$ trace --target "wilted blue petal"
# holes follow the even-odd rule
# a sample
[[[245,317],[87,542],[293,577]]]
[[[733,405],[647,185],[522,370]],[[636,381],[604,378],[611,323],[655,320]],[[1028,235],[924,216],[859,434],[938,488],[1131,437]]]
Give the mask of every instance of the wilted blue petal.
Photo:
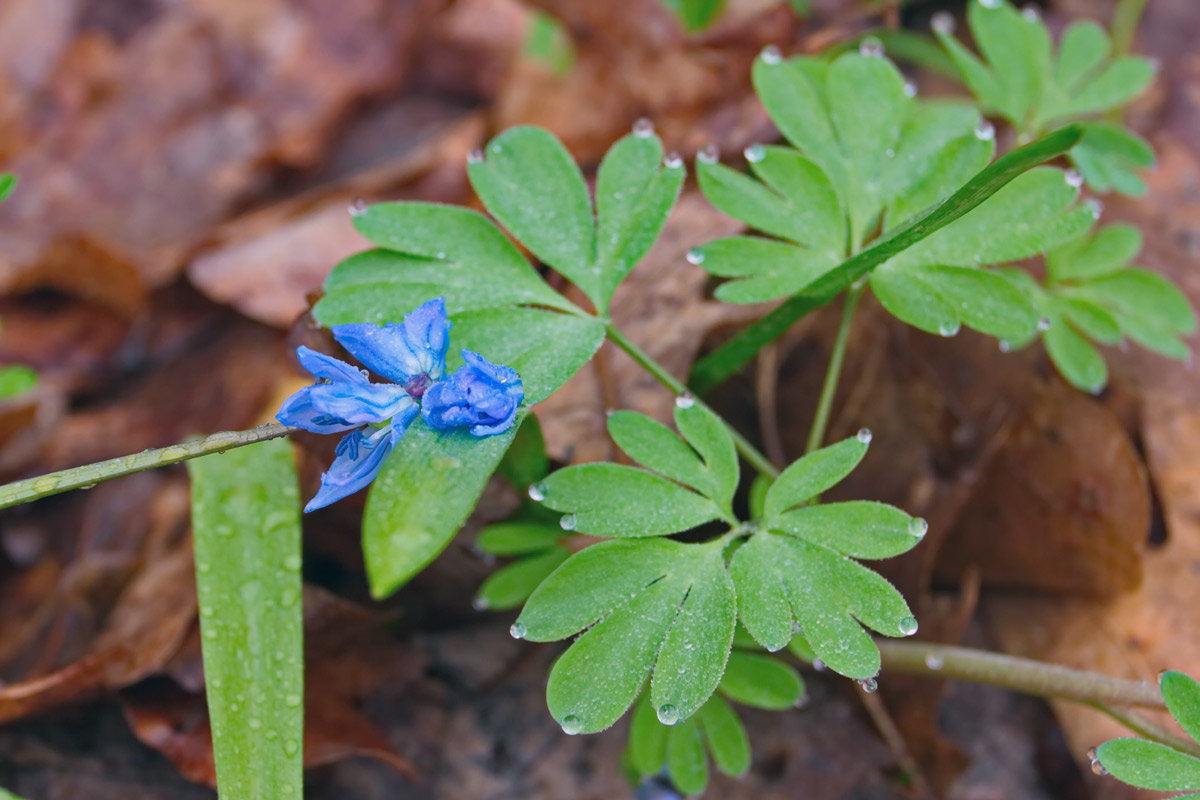
[[[301,366],[312,374],[319,380],[340,381],[355,383],[367,383],[368,379],[362,370],[341,360],[317,351],[302,345],[297,348],[297,357]]]
[[[388,456],[403,432],[417,415],[417,409],[415,405],[393,419],[392,428],[368,429],[369,435],[362,430],[355,430],[345,436],[337,446],[335,459],[329,470],[323,474],[321,488],[305,507],[305,512],[310,512],[328,505],[352,494],[367,486],[378,474]]]
[[[404,317],[403,324],[389,323],[383,326],[366,323],[336,325],[331,329],[336,339],[357,359],[376,373],[405,386],[415,396],[420,397],[429,383],[441,377],[444,370],[449,331],[452,326],[446,317],[443,297],[426,302]]]
[[[472,435],[486,436],[504,432],[511,426],[524,396],[523,386],[517,372],[510,367],[494,364],[478,354],[464,349],[462,354],[466,363],[447,378],[434,384],[425,394],[422,404],[422,416],[431,427],[442,430],[466,425]]]
[[[371,423],[384,422],[409,409],[417,407],[415,402],[403,387],[393,384],[352,384],[344,382],[320,384],[308,388],[308,393],[312,407],[316,410],[355,426]]]

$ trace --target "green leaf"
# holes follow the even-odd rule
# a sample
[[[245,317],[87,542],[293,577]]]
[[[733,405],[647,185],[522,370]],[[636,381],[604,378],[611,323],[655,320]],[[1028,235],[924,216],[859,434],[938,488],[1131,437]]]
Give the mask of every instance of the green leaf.
[[[598,171],[596,188],[597,224],[597,263],[599,294],[598,312],[603,314],[616,288],[656,241],[679,194],[685,175],[683,167],[664,167],[662,145],[657,136],[639,131],[624,137],[612,146],[605,156]]]
[[[520,489],[525,489],[546,476],[551,469],[540,424],[536,415],[529,414],[519,428],[509,449],[499,464],[498,471],[516,487]]]
[[[38,380],[37,372],[28,366],[22,365],[7,365],[0,368],[0,402],[27,393],[36,387]]]
[[[642,695],[634,706],[631,716],[629,736],[629,749],[632,765],[643,776],[655,775],[660,772],[666,760],[668,734],[671,729],[659,722],[650,702],[648,692]]]
[[[734,442],[724,421],[705,406],[696,403],[682,405],[676,403],[674,413],[675,423],[683,437],[703,458],[708,481],[704,493],[715,501],[725,514],[727,519],[732,519],[732,503],[739,479],[739,464]]]
[[[735,236],[715,240],[691,251],[688,257],[714,275],[740,278],[717,287],[716,296],[724,302],[746,304],[764,302],[795,293],[807,287],[839,263],[840,258],[833,254],[814,251],[790,244],[757,237]]]
[[[1089,299],[1124,315],[1154,322],[1170,332],[1186,335],[1196,332],[1196,316],[1187,299],[1174,284],[1158,274],[1142,269],[1131,268],[1122,270],[1088,282],[1072,290],[1070,295]]]
[[[1048,354],[1058,370],[1072,385],[1084,391],[1097,392],[1102,389],[1107,379],[1107,368],[1101,355],[1073,327],[1061,320],[1052,320],[1050,325],[1043,333],[1043,341]]]
[[[774,518],[782,512],[818,496],[845,478],[859,464],[866,453],[870,439],[869,431],[860,436],[852,437],[807,454],[784,470],[767,491],[763,508],[763,517]]]
[[[533,9],[530,15],[529,26],[524,45],[524,52],[526,56],[545,65],[555,76],[564,77],[570,72],[575,60],[575,49],[570,32],[564,24],[553,16],[537,9]]]
[[[568,732],[596,732],[613,724],[636,698],[653,666],[651,697],[660,721],[675,722],[695,712],[715,690],[727,658],[734,629],[735,602],[719,545],[686,545],[668,540],[609,540],[575,554],[536,589],[514,626],[514,633],[538,642],[564,638],[590,626],[552,667],[546,698],[552,714]]]
[[[1113,273],[1123,268],[1142,249],[1142,237],[1140,231],[1132,225],[1123,223],[1105,226],[1092,235],[1078,238],[1048,252],[1046,259],[1048,282],[1057,283],[1090,279]]]
[[[499,569],[486,579],[478,591],[478,597],[485,608],[500,610],[514,608],[522,604],[532,593],[540,583],[568,558],[570,551],[565,547],[559,546],[549,550],[522,558]]]
[[[516,248],[490,220],[475,211],[460,207],[421,202],[394,202],[371,205],[354,218],[355,227],[365,238],[387,249],[413,258],[409,261],[395,260],[391,262],[355,264],[364,254],[354,257],[332,273],[326,284],[326,292],[349,285],[433,283],[441,287],[451,314],[461,310],[519,304],[545,305],[571,311],[573,306],[548,286]]]
[[[587,187],[578,167],[561,143],[548,131],[532,127],[514,127],[494,137],[484,150],[485,158],[468,164],[468,173],[472,186],[491,214],[515,237],[538,257],[576,284],[599,307],[602,293],[600,277],[593,267],[597,252],[593,213]]]
[[[203,657],[218,783],[222,798],[300,798],[302,794],[303,675],[300,499],[290,443],[279,438],[188,462],[192,485],[192,516]]]
[[[1193,740],[1200,744],[1200,683],[1181,672],[1169,670],[1160,675],[1160,687],[1168,709],[1174,719]]]
[[[720,14],[724,6],[724,0],[662,0],[663,4],[674,13],[689,32],[694,32],[702,30],[710,26]]]
[[[741,369],[767,343],[782,335],[797,319],[827,303],[885,261],[964,216],[1029,168],[1066,152],[1078,142],[1083,132],[1079,126],[1069,126],[1030,144],[1007,153],[978,174],[935,209],[844,262],[802,293],[791,298],[695,364],[688,383],[697,394],[705,394]]]
[[[790,148],[756,145],[746,150],[754,159],[749,163],[759,181],[719,163],[697,162],[697,180],[707,199],[720,210],[760,230],[817,251],[818,256],[829,254],[841,256],[846,248],[846,219],[835,187],[820,167]]]
[[[434,431],[419,418],[413,423],[388,458],[370,490],[363,519],[363,551],[371,592],[375,598],[387,597],[433,560],[447,545],[471,513],[488,480],[512,440],[526,411],[519,411],[517,421],[507,432],[493,436],[477,438],[462,430]]]
[[[510,366],[519,373],[525,392],[525,404],[532,405],[548,397],[589,361],[605,340],[604,322],[594,317],[559,313],[528,308],[508,308],[466,312],[452,317],[454,328],[451,335],[454,348],[447,355],[447,373],[464,363],[459,350],[466,349],[479,353],[495,363]]]
[[[1075,116],[1105,111],[1123,105],[1142,92],[1153,80],[1154,70],[1150,62],[1142,57],[1124,56],[1113,60],[1094,77],[1066,96],[1064,104],[1057,109],[1056,118]]]
[[[0,203],[8,198],[16,186],[17,180],[16,176],[10,173],[4,173],[0,175]]]
[[[720,695],[713,695],[699,711],[695,718],[699,724],[710,752],[717,767],[724,774],[734,777],[744,775],[749,768],[751,760],[750,745],[746,731],[736,713]]]
[[[630,458],[670,479],[691,487],[701,492],[709,492],[712,488],[709,474],[698,454],[667,427],[644,415],[626,410],[618,410],[608,417],[608,431],[613,440]]]
[[[675,787],[685,795],[695,795],[704,791],[708,780],[708,762],[700,732],[699,724],[694,720],[689,719],[682,722],[669,731],[667,746],[667,768]]]
[[[1145,183],[1134,172],[1154,164],[1154,151],[1145,140],[1120,126],[1105,122],[1088,122],[1084,138],[1070,151],[1070,158],[1091,188],[1102,193],[1111,189],[1130,195],[1143,195],[1146,189]]]
[[[845,676],[862,679],[877,674],[880,664],[878,650],[859,622],[887,636],[901,636],[911,623],[911,614],[901,595],[883,577],[832,551],[789,535],[760,531],[734,553],[730,568],[737,592],[739,617],[758,642],[771,651],[787,645],[793,636],[793,620],[800,624],[803,634],[817,655],[831,668]]]
[[[1098,24],[1089,20],[1075,21],[1067,26],[1061,41],[1055,68],[1054,80],[1060,86],[1067,89],[1074,89],[1076,83],[1094,71],[1110,55],[1111,45],[1107,32]]]
[[[783,662],[771,656],[736,651],[731,654],[719,688],[721,693],[739,703],[769,710],[781,710],[793,708],[804,692],[804,684],[798,672]]]
[[[872,501],[850,501],[817,505],[785,512],[767,523],[772,529],[801,537],[810,542],[855,558],[876,559],[888,558],[908,551],[919,543],[925,532],[925,523],[892,506]]]
[[[1100,343],[1111,345],[1117,344],[1123,339],[1119,321],[1104,308],[1092,302],[1072,297],[1058,298],[1058,310],[1060,315],[1084,335]]]
[[[1103,743],[1096,749],[1096,757],[1105,769],[1114,777],[1128,784],[1142,788],[1164,791],[1187,791],[1200,789],[1200,760],[1162,744],[1139,739],[1120,738]]]
[[[883,305],[897,317],[923,330],[940,335],[954,335],[961,324],[1005,340],[1024,340],[1034,335],[1039,317],[1036,309],[1025,294],[1013,287],[1009,281],[992,272],[972,267],[936,266],[908,266],[885,265],[873,273],[871,285]]]
[[[565,529],[598,536],[630,537],[667,535],[689,529],[722,516],[722,510],[711,500],[644,470],[610,463],[598,463],[573,466],[556,471],[544,481],[544,504],[551,509],[565,513],[563,524]]]
[[[24,800],[24,799],[0,787],[0,800]],[[3,190],[3,179],[10,176],[0,176],[0,190]],[[2,192],[0,192],[0,199],[2,199]]]
[[[1003,114],[1011,120],[1013,111],[1008,105],[1008,100],[1005,90],[990,69],[974,54],[963,45],[950,33],[935,29],[935,35],[946,51],[964,82],[979,102],[982,110]]]
[[[555,546],[565,533],[560,529],[537,522],[511,521],[488,526],[479,533],[476,544],[481,551],[494,555],[508,556],[535,553]]]
[[[999,86],[1002,101],[998,109],[1015,125],[1022,126],[1041,98],[1044,77],[1049,71],[1049,42],[1044,25],[1038,20],[1027,19],[1007,2],[985,4],[976,0],[968,5],[968,20],[972,34],[982,54],[991,68],[991,73]]]

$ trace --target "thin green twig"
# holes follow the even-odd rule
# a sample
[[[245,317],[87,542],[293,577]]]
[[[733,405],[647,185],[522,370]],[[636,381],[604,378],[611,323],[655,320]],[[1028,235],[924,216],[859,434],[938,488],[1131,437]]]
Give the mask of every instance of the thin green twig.
[[[863,287],[859,286],[850,289],[846,296],[829,363],[826,372],[813,422],[808,439],[805,452],[810,453],[821,447],[825,437],[833,403],[840,378],[850,330],[856,308],[863,292]]]
[[[243,431],[221,432],[178,444],[50,473],[0,486],[0,509],[75,489],[87,488],[100,482],[167,465],[193,458],[287,435],[297,429],[276,422]]]
[[[692,396],[687,387],[619,331],[613,324],[609,323],[607,327],[607,337],[657,380],[678,396]],[[778,476],[779,470],[756,448],[730,425],[726,421],[725,425],[731,436],[737,449],[750,465],[760,473],[773,478]],[[709,407],[696,398],[695,402]]]

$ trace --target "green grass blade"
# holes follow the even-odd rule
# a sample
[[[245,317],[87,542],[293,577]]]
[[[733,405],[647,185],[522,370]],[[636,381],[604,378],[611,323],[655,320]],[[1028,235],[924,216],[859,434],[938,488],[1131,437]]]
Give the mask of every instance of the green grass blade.
[[[193,497],[192,512],[204,666],[220,797],[224,800],[300,800],[302,794],[303,673],[300,556],[301,549],[300,500],[290,443],[277,439],[190,462]]]
[[[1070,150],[1083,136],[1083,127],[1070,125],[1003,156],[983,170],[935,209],[878,243],[854,256],[747,328],[724,345],[695,364],[688,383],[696,393],[704,394],[729,378],[753,358],[762,347],[780,336],[797,320],[829,302],[880,264],[968,213],[1019,175]]]

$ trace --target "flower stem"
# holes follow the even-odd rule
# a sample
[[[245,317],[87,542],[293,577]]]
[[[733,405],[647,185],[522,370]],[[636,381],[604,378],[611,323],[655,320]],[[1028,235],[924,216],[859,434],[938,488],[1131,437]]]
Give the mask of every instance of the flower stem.
[[[1165,710],[1165,704],[1158,688],[1145,682],[1120,679],[1085,671],[1014,656],[969,648],[924,642],[877,640],[884,670],[929,677],[950,678],[994,685],[1036,696],[1073,700],[1090,704],[1133,706]]]
[[[678,396],[691,395],[686,386],[672,375],[662,366],[621,333],[613,324],[609,323],[606,328],[608,338],[655,378]],[[733,440],[736,448],[746,461],[760,473],[773,478],[778,476],[779,470],[756,448],[727,422],[724,423]],[[694,398],[696,403],[712,410],[698,398]]]
[[[0,509],[75,489],[89,487],[99,482],[217,452],[287,435],[297,429],[276,422],[243,431],[221,432],[178,444],[50,473],[0,486]]]
[[[849,289],[846,295],[841,317],[819,399],[817,408],[804,452],[809,453],[821,447],[826,434],[832,406],[843,365],[849,333],[856,308],[864,288],[860,286]]]

